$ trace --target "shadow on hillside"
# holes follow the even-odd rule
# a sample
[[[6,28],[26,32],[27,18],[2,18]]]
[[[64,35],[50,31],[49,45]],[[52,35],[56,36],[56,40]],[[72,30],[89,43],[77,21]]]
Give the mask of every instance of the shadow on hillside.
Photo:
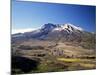
[[[34,70],[37,70],[37,67],[39,63],[40,62],[36,60],[32,60],[28,58],[24,57],[16,56],[12,56],[12,64],[11,62],[12,66],[12,69],[16,70],[17,69],[21,70],[22,72],[27,73]],[[12,71],[12,73],[15,73],[15,71]]]

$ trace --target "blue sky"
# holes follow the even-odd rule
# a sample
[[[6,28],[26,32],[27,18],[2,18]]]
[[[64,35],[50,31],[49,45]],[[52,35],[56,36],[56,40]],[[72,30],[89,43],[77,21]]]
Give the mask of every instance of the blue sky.
[[[29,2],[19,1],[13,0],[12,3],[12,29],[25,29],[30,28],[34,29],[38,28],[47,23],[61,24],[70,23],[71,23],[78,26],[82,27],[84,30],[92,32],[95,32],[96,24],[96,20],[95,22],[96,16],[95,17],[96,10],[95,12],[96,8],[95,6],[89,6],[79,5],[63,4],[49,3]]]

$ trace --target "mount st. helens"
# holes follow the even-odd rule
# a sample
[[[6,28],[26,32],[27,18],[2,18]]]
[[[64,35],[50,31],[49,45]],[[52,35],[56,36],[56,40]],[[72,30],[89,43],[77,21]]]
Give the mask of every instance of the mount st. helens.
[[[44,24],[41,28],[30,32],[20,33],[14,34],[13,33],[11,37],[12,37],[11,41],[12,45],[12,58],[13,56],[12,63],[13,63],[18,66],[12,66],[14,69],[15,74],[17,72],[16,69],[22,70],[20,72],[20,73],[27,72],[25,71],[27,70],[20,65],[18,64],[22,63],[23,65],[23,60],[19,60],[23,58],[23,57],[25,58],[33,60],[39,63],[36,67],[36,70],[32,69],[28,72],[45,72],[58,71],[73,70],[90,69],[94,69],[95,67],[95,47],[95,35],[97,34],[89,32],[85,31],[86,30],[82,28],[69,23],[65,24],[57,24],[47,23],[49,24]],[[44,71],[42,68],[44,68],[45,67]],[[25,64],[25,59],[24,62]],[[38,70],[37,68],[38,66]],[[15,62],[16,61],[18,62]],[[25,65],[24,66],[25,68]]]
[[[67,23],[69,24],[53,24],[49,23],[44,25],[42,25],[44,26],[39,29],[34,31],[22,33],[14,34],[12,36],[12,41],[14,37],[14,41],[18,39],[18,40],[22,39],[20,40],[29,39],[35,39],[46,40],[61,41],[76,41],[81,42],[82,38],[85,34],[90,35],[92,35],[92,33],[86,32],[80,27],[78,27],[74,25]]]
[[[88,43],[88,46],[91,46],[88,48],[95,48],[94,43],[95,45],[95,33],[87,32],[81,28],[82,27],[76,26],[74,25],[69,23],[67,24],[55,24],[49,23],[44,25],[40,28],[40,29],[29,32],[14,34],[12,36],[12,42],[19,42],[27,40],[31,40],[29,39],[34,40],[38,39],[36,40],[47,41],[61,42],[65,43],[63,42],[70,42],[70,43],[72,42],[73,44],[76,43],[79,45],[86,46],[82,44],[84,44]]]

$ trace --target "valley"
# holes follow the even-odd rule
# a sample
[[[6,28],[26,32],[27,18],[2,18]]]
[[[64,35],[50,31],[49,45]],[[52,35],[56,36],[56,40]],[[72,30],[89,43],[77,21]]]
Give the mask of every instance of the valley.
[[[70,45],[70,43],[68,44],[60,43],[62,42],[55,44],[57,43],[53,44],[55,43],[48,41],[38,41],[37,44],[35,40],[35,42],[29,41],[28,42],[24,42],[19,45],[19,44],[17,45],[19,46],[15,45],[16,46],[18,47],[12,47],[15,48],[15,52],[13,48],[12,54],[14,55],[11,56],[16,57],[14,56],[24,57],[29,59],[38,61],[39,64],[37,66],[38,69],[32,69],[28,72],[32,73],[31,72],[33,73],[46,72],[62,71],[69,71],[80,70],[95,69],[96,65],[95,66],[96,62],[96,59],[95,50],[93,50],[85,49],[79,46]],[[21,73],[24,73],[23,70],[24,69],[18,68],[21,71],[18,71],[14,70],[15,74],[16,72],[19,73],[17,72]],[[17,61],[21,63],[23,62],[19,61]],[[24,67],[26,67],[25,65]]]

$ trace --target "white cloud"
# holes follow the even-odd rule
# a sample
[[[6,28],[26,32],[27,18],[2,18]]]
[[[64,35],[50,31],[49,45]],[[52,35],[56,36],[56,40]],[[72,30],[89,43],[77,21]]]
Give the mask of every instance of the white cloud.
[[[12,34],[19,33],[29,32],[37,29],[29,28],[25,28],[27,29],[12,29]]]

